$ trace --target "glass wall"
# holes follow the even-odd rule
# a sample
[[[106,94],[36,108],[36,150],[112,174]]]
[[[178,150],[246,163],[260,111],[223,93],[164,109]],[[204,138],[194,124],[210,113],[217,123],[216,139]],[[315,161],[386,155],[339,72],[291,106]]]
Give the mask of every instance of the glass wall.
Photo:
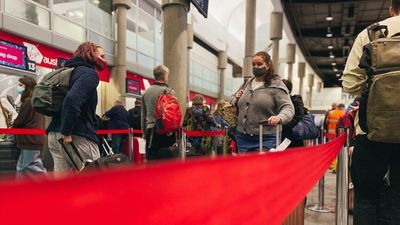
[[[46,29],[50,29],[50,11],[48,8],[34,2],[25,0],[5,0],[5,12],[20,19],[24,20],[33,24],[37,25]]]
[[[190,72],[190,83],[193,88],[195,92],[200,92],[206,95],[212,95],[216,96],[219,91],[219,86],[218,63],[218,58],[214,55],[196,43],[195,42],[192,51],[191,49]]]

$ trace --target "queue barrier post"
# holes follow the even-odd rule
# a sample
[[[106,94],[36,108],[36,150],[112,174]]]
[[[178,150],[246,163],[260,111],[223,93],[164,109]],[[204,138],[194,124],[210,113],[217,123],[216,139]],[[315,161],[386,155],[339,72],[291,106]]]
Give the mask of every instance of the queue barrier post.
[[[134,160],[134,133],[132,128],[130,128],[129,131],[128,141],[129,143],[129,160],[133,162]]]
[[[345,143],[342,149],[339,154],[338,158],[337,169],[337,178],[336,199],[336,225],[348,225],[349,220],[348,209],[348,205],[349,169],[349,153],[350,135],[349,128],[339,128],[339,134],[345,133],[346,137]]]

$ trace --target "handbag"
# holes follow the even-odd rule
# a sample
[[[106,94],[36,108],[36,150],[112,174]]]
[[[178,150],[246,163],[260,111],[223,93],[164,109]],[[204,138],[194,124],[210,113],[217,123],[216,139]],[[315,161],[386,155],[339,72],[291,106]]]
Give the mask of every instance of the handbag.
[[[314,121],[314,115],[309,114],[305,114],[302,118],[292,129],[292,139],[295,140],[311,140],[319,137],[319,131]]]
[[[219,113],[223,119],[229,126],[233,128],[237,126],[238,122],[238,114],[239,110],[238,109],[237,102],[238,102],[240,97],[234,99],[231,104],[229,103],[228,103],[220,109]],[[239,89],[239,90],[244,89],[247,87],[248,83],[250,83],[250,80],[245,80],[244,82]]]

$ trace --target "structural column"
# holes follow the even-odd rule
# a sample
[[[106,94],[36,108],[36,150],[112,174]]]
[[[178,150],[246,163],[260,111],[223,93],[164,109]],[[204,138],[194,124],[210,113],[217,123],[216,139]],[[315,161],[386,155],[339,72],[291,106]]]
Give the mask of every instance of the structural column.
[[[286,54],[286,62],[288,65],[288,74],[287,79],[292,82],[293,65],[295,62],[295,55],[296,45],[292,43],[290,43],[287,45]]]
[[[245,40],[245,56],[243,64],[243,69],[242,74],[244,78],[248,78],[253,76],[252,73],[252,57],[255,53],[255,42],[256,10],[256,0],[246,0],[246,13]]]
[[[309,91],[308,100],[307,100],[309,108],[313,107],[312,106],[312,91],[314,84],[314,74],[309,74],[308,77],[308,81]]]
[[[187,23],[187,13],[189,9],[189,3],[185,0],[162,0],[163,18],[163,62],[170,69],[170,74],[168,83],[176,92],[180,107],[183,112],[185,109],[188,90],[187,84],[188,76],[188,46]]]
[[[190,51],[193,47],[194,37],[193,27],[193,23],[192,20],[190,24],[189,22],[187,25],[187,34],[188,38],[187,47],[188,48],[187,53],[187,72],[186,81],[187,85],[186,92],[186,101],[185,105],[188,109],[190,98],[189,100],[190,92],[189,94],[190,90]]]
[[[317,91],[319,94],[322,90],[323,88],[323,83],[322,82],[318,82],[317,87]]]
[[[227,67],[228,60],[227,53],[226,51],[221,51],[218,56],[218,60],[219,78],[219,98],[217,99],[221,100],[225,98],[224,92],[225,88],[225,70]]]
[[[125,86],[126,78],[126,42],[127,14],[127,10],[131,8],[131,0],[113,0],[113,5],[115,9],[116,13],[117,23],[117,47],[116,60],[115,65],[116,63],[115,70],[116,72],[112,78],[112,82],[113,82],[117,92],[119,94],[119,98],[126,106],[126,84]],[[108,105],[116,99],[109,99],[112,101],[108,101]]]
[[[303,80],[305,76],[305,69],[306,65],[305,62],[299,62],[298,67],[298,76],[300,80],[299,85],[299,95],[302,95],[303,93]]]
[[[272,61],[275,74],[279,74],[279,42],[282,38],[283,17],[283,13],[281,12],[273,12],[271,13],[270,22],[270,38],[273,42],[273,52]]]

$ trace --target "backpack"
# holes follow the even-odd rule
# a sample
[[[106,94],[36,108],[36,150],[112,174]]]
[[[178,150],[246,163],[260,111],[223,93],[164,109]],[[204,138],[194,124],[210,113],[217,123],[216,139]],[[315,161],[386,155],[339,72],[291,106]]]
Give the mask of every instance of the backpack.
[[[45,75],[41,82],[40,82],[34,87],[31,99],[33,108],[38,112],[45,115],[50,116],[55,116],[60,114],[63,103],[64,98],[69,90],[69,82],[74,68],[64,67],[49,73]]]
[[[181,127],[181,123],[182,117],[177,98],[170,92],[172,91],[167,92],[167,87],[163,94],[159,96],[157,101],[156,108],[156,117],[155,132],[158,134],[164,134],[173,132],[178,131]]]
[[[311,140],[315,139],[319,137],[319,130],[317,126],[315,125],[314,118],[315,116],[307,112],[308,110],[305,109],[305,113],[301,119],[292,129],[292,137],[290,137],[294,140]]]
[[[378,24],[374,24],[367,28],[369,38],[371,42],[365,46],[360,62],[359,67],[366,70],[367,77],[367,81],[362,89],[362,93],[360,101],[359,114],[359,120],[361,129],[367,133],[367,137],[372,141],[388,143],[400,143],[400,119],[399,115],[400,109],[400,105],[395,97],[400,90],[400,33],[397,33],[391,37],[387,37],[388,31],[386,26],[382,26]]]

